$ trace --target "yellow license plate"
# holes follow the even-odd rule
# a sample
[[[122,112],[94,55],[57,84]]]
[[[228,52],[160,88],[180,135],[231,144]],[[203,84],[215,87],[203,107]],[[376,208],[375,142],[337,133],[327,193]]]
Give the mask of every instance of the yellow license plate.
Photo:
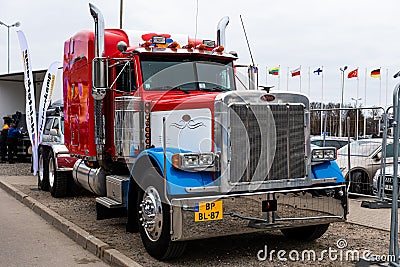
[[[195,210],[195,222],[209,221],[218,220],[222,220],[223,218],[223,203],[222,199],[217,201],[209,202],[201,202],[196,205]]]

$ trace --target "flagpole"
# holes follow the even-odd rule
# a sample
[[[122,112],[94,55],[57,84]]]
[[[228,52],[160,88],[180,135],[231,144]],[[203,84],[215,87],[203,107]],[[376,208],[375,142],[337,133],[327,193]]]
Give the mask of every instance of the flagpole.
[[[365,85],[364,100],[364,107],[366,107],[367,91],[367,68],[365,68]],[[363,127],[364,138],[366,135],[366,117],[364,113],[364,129]]]
[[[280,65],[278,65],[278,70],[279,68],[278,75],[278,90],[280,90],[280,74],[281,76],[280,71]]]
[[[381,66],[379,69],[379,81],[380,89],[379,104],[380,108],[382,104],[381,103],[381,96],[382,92],[380,91],[382,91],[381,78]],[[378,135],[380,135],[381,131],[381,122],[379,118],[378,123]]]
[[[289,67],[287,67],[287,92],[288,90],[288,89],[289,85],[288,87],[289,81]]]
[[[382,90],[381,85],[381,74],[380,76],[381,70],[381,66],[379,69],[379,82],[380,80],[379,85],[380,85],[379,90],[379,106],[381,106],[381,93],[382,95],[381,88]],[[379,130],[380,132],[380,129]]]
[[[386,98],[385,109],[387,108],[388,104],[388,97],[387,99],[388,95],[388,69],[386,69],[386,94],[385,92]]]
[[[358,71],[359,67],[357,67],[357,86],[356,97],[358,100],[359,96],[359,78]]]
[[[341,92],[341,101],[340,105],[339,120],[339,137],[342,137],[342,112],[344,97],[344,85],[345,81],[344,74],[345,70],[349,67],[345,66],[342,68],[340,68],[341,74],[341,87],[342,85]]]
[[[323,80],[324,74],[323,70],[323,66],[321,67],[322,69],[322,74],[321,81],[322,79],[321,87],[322,85],[321,96],[321,106],[323,110],[325,106],[324,103],[324,95]],[[326,135],[326,133],[324,133],[323,126],[323,113],[321,110],[321,136],[322,134]]]
[[[310,75],[311,70],[310,69],[310,65],[308,68],[308,80],[309,84],[308,91],[308,95],[310,98],[311,85],[310,84],[311,80]]]
[[[301,72],[301,66],[300,64],[300,69],[299,82],[300,88],[300,92],[302,92],[301,85],[301,75],[302,77]]]
[[[357,93],[356,100],[357,98],[356,103],[356,132],[355,136],[356,140],[358,140],[359,134],[359,113],[358,104],[358,100],[362,100],[360,99],[359,98],[359,77],[358,73],[359,67],[357,67],[357,91],[356,95]]]
[[[268,86],[268,66],[266,66],[266,77],[265,75],[266,80],[266,84],[264,85]]]

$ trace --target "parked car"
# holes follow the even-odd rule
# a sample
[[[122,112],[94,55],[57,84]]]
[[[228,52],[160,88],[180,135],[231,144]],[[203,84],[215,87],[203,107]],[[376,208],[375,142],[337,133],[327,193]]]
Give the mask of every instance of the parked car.
[[[366,139],[355,141],[350,144],[350,155],[351,177],[350,192],[362,194],[371,194],[373,190],[372,191],[373,178],[377,170],[381,168],[382,148],[382,138],[377,138],[375,139]],[[338,150],[338,155],[337,162],[342,172],[347,181],[349,174],[348,163],[348,145],[347,145]],[[389,165],[393,164],[393,140],[388,138],[386,149],[386,164]]]
[[[335,147],[338,149],[348,144],[348,142],[349,142],[347,137],[334,137],[326,136],[325,139],[325,145],[324,142],[324,137],[322,136],[315,136],[311,137],[311,144],[316,145],[320,147]],[[354,141],[353,140],[351,137],[350,142]]]
[[[393,185],[394,169],[393,165],[390,165],[385,167],[385,173],[384,188],[384,192],[386,196],[391,197],[393,189]],[[373,192],[376,196],[378,193],[381,176],[381,169],[378,169],[375,174],[373,178]],[[400,168],[398,171],[399,183],[400,186]]]

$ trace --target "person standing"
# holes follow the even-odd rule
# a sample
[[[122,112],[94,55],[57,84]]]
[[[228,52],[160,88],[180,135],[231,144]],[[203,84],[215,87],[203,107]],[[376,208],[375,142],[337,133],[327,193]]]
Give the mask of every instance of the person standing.
[[[5,124],[2,129],[0,133],[0,162],[2,162],[2,163],[6,161],[7,151],[7,138],[9,126],[8,124]]]
[[[10,127],[8,130],[7,140],[8,152],[8,160],[10,164],[14,163],[14,157],[16,156],[17,152],[17,146],[18,138],[21,134],[21,131],[16,129],[16,125],[15,123],[11,123]]]

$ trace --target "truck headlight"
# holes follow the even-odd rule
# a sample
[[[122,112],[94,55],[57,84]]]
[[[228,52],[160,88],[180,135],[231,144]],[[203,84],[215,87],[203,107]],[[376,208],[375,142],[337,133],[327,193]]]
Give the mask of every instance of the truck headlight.
[[[172,156],[172,164],[175,168],[187,171],[217,171],[218,161],[219,157],[213,153],[178,153],[173,155]]]
[[[337,153],[336,152],[336,148],[332,147],[326,147],[322,148],[314,148],[312,151],[312,161],[316,162],[317,161],[329,161],[336,160]]]

